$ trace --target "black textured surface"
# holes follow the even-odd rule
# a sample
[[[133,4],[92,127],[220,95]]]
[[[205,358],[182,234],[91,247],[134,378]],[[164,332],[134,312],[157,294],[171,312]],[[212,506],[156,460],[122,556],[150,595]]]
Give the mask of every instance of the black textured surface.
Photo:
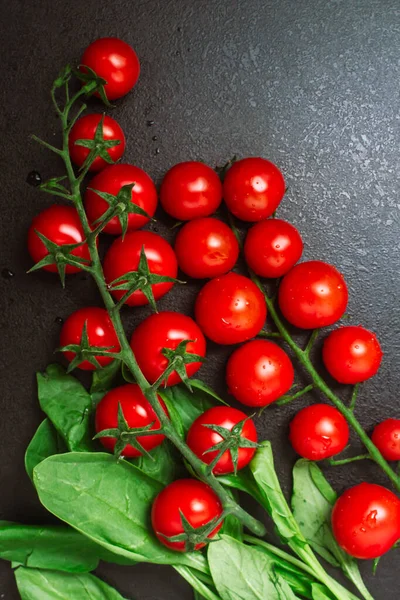
[[[25,274],[31,263],[25,249],[25,235],[32,217],[52,200],[26,184],[27,173],[36,168],[45,179],[61,173],[57,160],[28,139],[33,132],[50,141],[57,140],[58,125],[50,105],[48,90],[61,65],[78,59],[86,45],[98,36],[117,35],[132,44],[139,54],[143,71],[135,91],[118,104],[115,115],[127,134],[126,160],[146,169],[158,181],[167,168],[180,160],[201,159],[212,165],[223,163],[233,155],[262,155],[276,162],[283,169],[289,189],[278,215],[293,221],[303,233],[306,246],[304,258],[321,258],[335,263],[349,282],[351,323],[362,323],[378,333],[386,355],[379,375],[363,389],[357,413],[367,430],[385,416],[399,417],[397,364],[400,348],[399,274],[400,270],[400,214],[398,157],[399,139],[398,103],[400,14],[398,0],[241,0],[234,2],[203,0],[87,0],[83,2],[46,0],[1,2],[0,20],[2,24],[1,138],[1,234],[0,273],[2,353],[0,444],[0,518],[41,523],[49,518],[40,505],[22,466],[25,447],[42,417],[37,405],[34,372],[52,361],[60,326],[54,321],[81,306],[100,302],[92,283],[83,274],[70,278],[64,293],[55,278],[45,273]],[[192,597],[188,588],[171,568],[141,565],[137,568],[103,567],[99,571],[127,597],[139,600],[181,600]],[[258,423],[260,435],[272,439],[278,470],[288,489],[290,468],[294,457],[286,440],[287,424],[300,404],[268,411]],[[382,560],[374,579],[369,562],[362,566],[368,584],[377,599],[398,598],[398,560],[394,552]],[[361,464],[327,471],[337,490],[364,479],[386,484],[386,480],[373,465]],[[159,307],[190,311],[198,286],[191,283],[180,291],[176,289],[161,302]],[[201,375],[222,390],[224,365],[229,348],[211,349],[212,359]],[[9,564],[0,563],[0,597],[9,600],[18,598]],[[124,311],[129,331],[146,310]],[[156,227],[164,233],[169,230],[158,222]]]

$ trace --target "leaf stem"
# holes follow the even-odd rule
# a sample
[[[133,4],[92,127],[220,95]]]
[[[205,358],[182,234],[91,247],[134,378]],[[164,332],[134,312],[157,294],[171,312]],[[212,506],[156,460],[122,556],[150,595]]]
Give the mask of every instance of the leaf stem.
[[[356,403],[360,384],[356,384],[353,389],[351,400],[349,407],[350,411],[354,411],[355,405]]]
[[[359,455],[352,457],[349,458],[336,460],[337,459],[329,459],[328,462],[331,466],[338,466],[348,464],[357,461],[369,459],[371,458],[369,454],[361,454],[363,455]]]
[[[279,400],[275,403],[280,406],[287,404],[313,390],[314,386],[313,384],[310,384],[305,387],[293,395],[289,396],[284,396]]]

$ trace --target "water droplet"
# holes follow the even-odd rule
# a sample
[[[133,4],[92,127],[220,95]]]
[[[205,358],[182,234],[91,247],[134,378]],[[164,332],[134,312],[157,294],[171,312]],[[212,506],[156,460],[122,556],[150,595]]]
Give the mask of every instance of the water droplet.
[[[155,155],[158,155],[160,152],[160,148],[156,148],[154,152]]]
[[[152,138],[153,141],[157,141],[157,139],[158,139],[156,135],[155,134]]]
[[[150,127],[154,125],[155,123],[155,121],[153,120],[147,120],[146,124],[147,124],[148,127]]]
[[[55,319],[55,323],[61,325],[64,323],[64,319],[60,317],[56,317]]]
[[[39,186],[42,182],[41,174],[37,171],[33,170],[34,171],[29,172],[27,176],[26,181],[31,186],[35,187]]]
[[[3,268],[1,273],[3,278],[6,279],[10,279],[14,277],[15,273],[8,268],[6,267],[4,268]]]

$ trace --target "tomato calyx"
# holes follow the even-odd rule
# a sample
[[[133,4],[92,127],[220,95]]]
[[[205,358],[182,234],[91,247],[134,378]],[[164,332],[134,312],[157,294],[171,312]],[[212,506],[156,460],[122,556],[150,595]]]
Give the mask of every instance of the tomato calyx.
[[[149,457],[154,462],[154,458],[139,442],[138,438],[151,432],[151,435],[164,433],[162,429],[153,430],[155,422],[149,424],[142,427],[133,428],[129,427],[124,415],[121,403],[118,403],[118,426],[115,428],[105,429],[97,433],[92,439],[97,439],[107,437],[112,437],[117,439],[114,448],[114,454],[119,460],[126,446],[130,445],[141,453]]]
[[[217,174],[222,182],[223,182],[225,176],[230,167],[235,163],[238,159],[237,155],[235,155],[224,164],[222,165],[217,165],[214,170]]]
[[[125,235],[128,227],[128,214],[137,214],[153,220],[151,216],[146,211],[136,204],[132,202],[132,190],[136,183],[131,183],[126,185],[122,186],[120,190],[116,196],[109,193],[91,188],[87,188],[91,191],[95,193],[108,203],[109,207],[103,215],[93,223],[99,225],[97,232],[100,232],[116,215],[120,221],[122,232],[122,239]],[[112,146],[116,140],[119,143],[119,139],[103,143],[108,144],[112,141]],[[108,162],[113,162],[105,149],[105,153],[109,158]],[[102,153],[100,156],[106,160]],[[83,140],[78,140],[77,143]],[[94,159],[98,156],[96,155]]]
[[[58,76],[54,81],[53,84],[53,89],[57,89],[62,87],[69,82],[70,79],[73,73],[73,70],[70,64],[68,64],[64,67],[63,67]]]
[[[40,184],[38,187],[39,190],[49,193],[53,195],[57,195],[62,197],[72,199],[71,195],[69,191],[65,186],[60,183],[66,179],[66,176],[62,176],[60,177],[54,177],[47,180]]]
[[[162,354],[167,358],[169,362],[167,367],[160,377],[155,382],[152,387],[156,390],[163,382],[166,384],[168,378],[171,373],[175,371],[179,376],[188,389],[192,392],[192,387],[188,378],[185,365],[196,362],[204,363],[205,359],[203,356],[193,353],[186,352],[187,345],[190,343],[194,343],[196,340],[187,339],[180,342],[175,349],[167,348],[162,348]]]
[[[74,142],[75,145],[89,149],[89,153],[86,159],[81,166],[79,170],[81,171],[88,170],[94,161],[99,157],[109,164],[115,164],[107,150],[121,144],[120,139],[106,140],[104,138],[104,134],[103,127],[105,114],[104,113],[96,128],[93,139],[79,139]]]
[[[80,344],[71,344],[58,348],[57,352],[73,352],[75,355],[67,369],[68,374],[80,365],[82,362],[87,361],[97,369],[103,369],[96,357],[101,356],[119,358],[119,353],[113,353],[115,346],[105,347],[107,346],[96,347],[90,344],[88,337],[87,326],[87,321],[85,321],[82,331]]]
[[[104,86],[108,83],[106,80],[98,76],[93,69],[85,65],[79,65],[85,70],[75,69],[74,68],[73,73],[83,84],[82,91],[87,95],[85,96],[90,96],[97,92],[99,96],[105,105],[109,107],[113,106],[109,101],[106,94]]]
[[[219,452],[208,466],[208,472],[211,473],[225,452],[229,451],[234,468],[234,473],[236,476],[238,467],[239,451],[240,448],[259,448],[260,444],[252,441],[242,436],[242,432],[245,424],[251,417],[248,417],[239,422],[230,429],[214,424],[203,424],[203,426],[219,434],[223,439],[222,441],[216,444],[205,451],[204,454],[212,452]]]
[[[218,536],[212,539],[208,537],[224,519],[227,513],[223,513],[202,526],[198,527],[193,527],[186,518],[182,511],[179,510],[183,530],[183,533],[172,536],[167,536],[157,531],[157,535],[172,543],[180,542],[184,542],[184,552],[191,552],[195,550],[200,546],[203,546],[218,540]]]
[[[88,264],[90,261],[88,259],[74,255],[72,251],[79,247],[83,246],[86,242],[86,239],[79,243],[58,245],[47,238],[35,228],[35,232],[44,245],[48,253],[45,257],[38,262],[27,272],[30,273],[52,264],[56,265],[63,289],[65,286],[65,278],[66,266],[69,265],[74,266],[80,269],[91,270]]]
[[[152,285],[164,282],[181,283],[185,283],[175,278],[167,276],[151,273],[149,267],[144,246],[141,248],[139,264],[137,271],[132,271],[122,275],[107,285],[109,291],[124,290],[126,292],[115,306],[118,308],[123,305],[129,296],[135,291],[140,290],[145,296],[153,310],[157,313],[158,311],[153,292]]]

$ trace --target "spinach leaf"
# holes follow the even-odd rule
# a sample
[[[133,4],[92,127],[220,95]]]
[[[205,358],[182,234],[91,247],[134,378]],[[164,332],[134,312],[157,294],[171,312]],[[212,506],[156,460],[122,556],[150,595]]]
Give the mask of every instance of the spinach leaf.
[[[168,440],[164,440],[162,444],[151,451],[150,455],[143,455],[136,459],[132,460],[132,464],[155,480],[166,486],[181,475],[184,476],[185,471],[180,459],[178,452]]]
[[[92,382],[90,390],[91,395],[99,394],[103,394],[109,390],[110,390],[112,386],[115,379],[119,373],[121,368],[121,360],[115,359],[110,363],[106,366],[100,369],[93,371]]]
[[[47,457],[56,454],[66,452],[66,446],[62,439],[53,426],[48,418],[45,418],[39,426],[27,448],[25,455],[25,470],[32,481],[34,467]]]
[[[22,600],[69,600],[73,599],[80,600],[124,600],[124,598],[113,588],[95,576],[90,574],[74,574],[38,569],[20,567],[15,570],[16,583]]]
[[[64,369],[59,365],[49,365],[44,374],[37,373],[39,404],[65,442],[70,451],[89,451],[93,449],[90,432],[90,414],[92,410],[92,400],[90,395],[77,379],[65,373]]]
[[[214,405],[210,398],[209,394],[197,389],[191,393],[182,383],[171,387],[159,390],[158,392],[167,406],[171,419],[181,436],[185,437],[187,432],[194,420],[206,410]]]
[[[357,561],[340,548],[335,539],[331,529],[331,512],[337,496],[320,469],[315,463],[301,458],[296,463],[293,470],[293,493],[291,502],[294,515],[306,540],[315,551],[333,566],[341,568],[345,574],[354,584],[365,598],[372,598],[365,586],[358,567]]]
[[[312,584],[312,600],[333,600],[333,596],[329,594],[325,586],[322,585],[317,583]]]
[[[198,379],[191,378],[190,381],[192,388],[195,388],[196,392],[198,391],[203,392],[205,398],[207,395],[220,403],[224,404],[228,404],[210,387],[202,381]]]
[[[69,453],[49,457],[34,468],[34,483],[42,504],[53,514],[108,550],[132,560],[164,564],[184,564],[200,570],[206,570],[204,557],[197,553],[179,554],[161,545],[152,533],[149,517],[152,502],[163,486],[136,467],[126,461],[116,461],[114,456],[102,453]]]

